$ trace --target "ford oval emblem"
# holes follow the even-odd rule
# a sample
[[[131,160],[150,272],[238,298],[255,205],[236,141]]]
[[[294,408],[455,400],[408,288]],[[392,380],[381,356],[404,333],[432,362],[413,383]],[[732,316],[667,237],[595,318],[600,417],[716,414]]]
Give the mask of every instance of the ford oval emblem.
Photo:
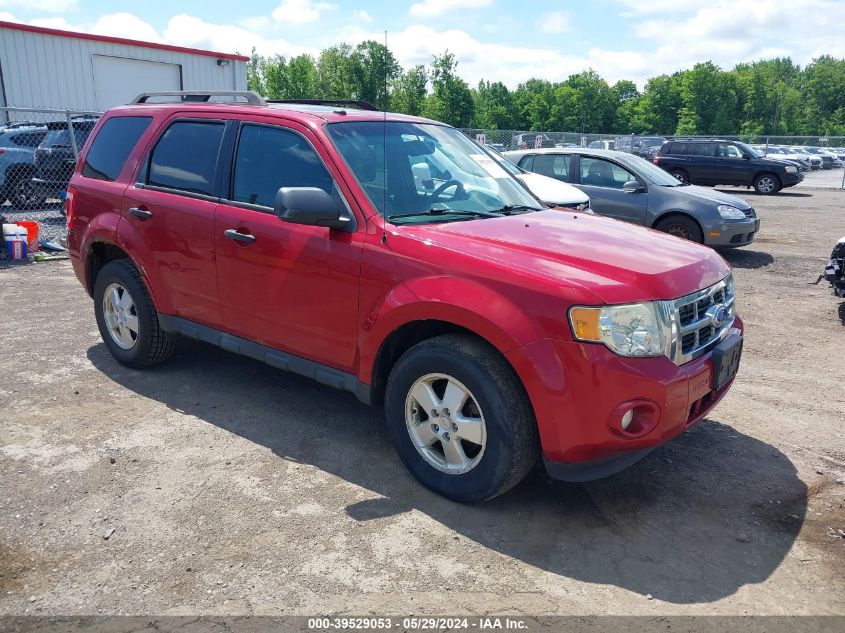
[[[717,327],[721,327],[728,321],[730,314],[727,308],[723,305],[718,305],[715,309],[712,314],[712,320],[713,324]]]

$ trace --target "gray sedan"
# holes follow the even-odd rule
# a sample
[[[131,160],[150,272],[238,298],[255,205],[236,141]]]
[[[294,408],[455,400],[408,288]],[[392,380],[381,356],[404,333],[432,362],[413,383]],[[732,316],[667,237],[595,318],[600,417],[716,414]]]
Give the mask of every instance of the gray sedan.
[[[714,247],[725,248],[744,246],[751,243],[761,224],[753,208],[743,199],[706,188],[682,183],[658,167],[639,157],[624,152],[581,148],[565,149],[551,148],[505,152],[505,156],[519,167],[572,184],[589,195],[594,213],[646,226]]]

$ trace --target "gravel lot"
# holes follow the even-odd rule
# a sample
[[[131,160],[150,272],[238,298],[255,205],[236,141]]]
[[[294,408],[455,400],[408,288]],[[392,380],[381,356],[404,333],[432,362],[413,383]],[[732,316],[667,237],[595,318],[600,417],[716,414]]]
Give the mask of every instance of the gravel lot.
[[[845,614],[845,387],[845,306],[823,286],[808,285],[821,271],[836,238],[845,233],[845,192],[803,189],[768,198],[749,195],[763,220],[761,235],[752,246],[725,254],[736,270],[740,308],[748,326],[744,360],[733,391],[704,422],[623,474],[584,486],[555,483],[539,471],[506,496],[479,506],[459,506],[425,491],[406,473],[383,434],[381,412],[361,405],[353,397],[198,343],[182,343],[174,361],[152,371],[129,371],[114,362],[99,339],[90,302],[65,261],[0,268],[0,403],[0,614],[536,614]]]

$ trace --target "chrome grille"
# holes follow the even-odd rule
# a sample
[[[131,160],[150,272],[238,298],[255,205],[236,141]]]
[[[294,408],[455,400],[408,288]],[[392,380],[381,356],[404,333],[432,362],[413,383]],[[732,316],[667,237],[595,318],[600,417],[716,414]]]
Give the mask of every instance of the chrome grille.
[[[680,365],[693,359],[707,352],[726,336],[734,321],[734,304],[735,294],[732,276],[728,277],[706,289],[681,298],[674,301],[675,316],[680,342],[675,348],[675,362]],[[714,309],[721,305],[728,309],[728,318],[723,324],[717,324],[714,319]]]

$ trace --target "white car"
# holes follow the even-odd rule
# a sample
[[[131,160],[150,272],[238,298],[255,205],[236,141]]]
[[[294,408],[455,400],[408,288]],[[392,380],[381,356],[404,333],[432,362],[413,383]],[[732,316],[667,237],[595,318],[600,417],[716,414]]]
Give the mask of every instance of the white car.
[[[776,146],[752,145],[752,147],[765,157],[776,160],[796,162],[806,169],[811,169],[811,162],[808,156],[796,153],[786,148]]]
[[[582,191],[570,184],[561,181],[554,178],[524,170],[514,164],[504,156],[494,151],[489,151],[490,156],[504,169],[523,183],[535,196],[548,205],[572,208],[587,213],[592,213],[589,196]]]

